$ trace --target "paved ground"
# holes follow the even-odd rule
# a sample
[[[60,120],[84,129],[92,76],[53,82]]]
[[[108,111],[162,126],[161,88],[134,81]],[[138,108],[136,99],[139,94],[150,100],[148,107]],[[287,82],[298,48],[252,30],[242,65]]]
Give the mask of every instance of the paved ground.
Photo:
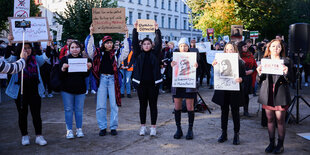
[[[85,102],[83,124],[84,138],[76,138],[72,140],[65,139],[65,133],[66,133],[62,101],[60,95],[55,95],[55,97],[50,99],[42,99],[42,108],[43,132],[45,137],[48,142],[47,146],[39,146],[34,143],[35,139],[31,116],[28,119],[28,128],[32,143],[28,146],[22,146],[20,142],[21,138],[18,126],[17,117],[17,111],[13,101],[6,102],[0,104],[0,129],[1,133],[0,140],[0,154],[71,154],[75,153],[84,154],[192,154],[263,154],[265,147],[269,144],[267,129],[260,126],[260,114],[256,115],[258,108],[257,97],[250,97],[250,112],[253,117],[249,118],[241,117],[241,127],[240,136],[241,144],[237,146],[232,145],[233,131],[233,127],[231,117],[229,121],[228,141],[222,144],[217,143],[217,138],[221,135],[220,124],[220,107],[210,101],[214,91],[203,87],[200,92],[204,99],[212,110],[212,114],[206,113],[196,113],[194,128],[194,139],[189,141],[184,139],[177,140],[173,139],[173,135],[176,129],[174,119],[174,115],[172,115],[173,105],[171,101],[171,94],[163,94],[159,96],[158,106],[159,112],[158,118],[157,137],[151,138],[149,135],[142,137],[138,135],[139,125],[139,105],[137,96],[134,92],[132,100],[127,98],[123,99],[123,105],[119,111],[119,134],[116,136],[109,135],[102,137],[97,136],[99,131],[96,120],[95,109],[96,95],[88,95]],[[296,155],[305,154],[310,154],[310,141],[296,135],[296,133],[305,132],[310,132],[310,117],[299,124],[288,124],[285,142],[285,154],[292,154]],[[302,118],[310,113],[310,109],[303,102],[300,106]],[[306,100],[310,103],[310,87],[303,88],[302,93]],[[183,130],[186,134],[187,126],[187,114],[183,112],[182,117]],[[147,124],[150,124],[149,113],[147,119]],[[239,113],[242,114],[242,107]]]

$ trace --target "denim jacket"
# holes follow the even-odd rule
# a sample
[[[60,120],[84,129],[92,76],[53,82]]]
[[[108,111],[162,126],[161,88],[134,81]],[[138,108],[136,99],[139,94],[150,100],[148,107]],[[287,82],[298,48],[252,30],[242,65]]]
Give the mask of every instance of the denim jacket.
[[[14,99],[17,99],[19,93],[20,87],[20,86],[21,85],[17,84],[18,80],[18,73],[14,74],[13,74],[10,81],[5,93],[10,97]],[[44,94],[45,90],[40,73],[40,69],[39,67],[43,65],[45,61],[43,55],[38,56],[37,54],[36,57],[35,56],[38,65],[37,66],[39,81],[38,88],[38,92],[41,98]],[[8,62],[13,62],[17,60],[16,56],[13,56],[13,55],[8,58],[7,59]]]

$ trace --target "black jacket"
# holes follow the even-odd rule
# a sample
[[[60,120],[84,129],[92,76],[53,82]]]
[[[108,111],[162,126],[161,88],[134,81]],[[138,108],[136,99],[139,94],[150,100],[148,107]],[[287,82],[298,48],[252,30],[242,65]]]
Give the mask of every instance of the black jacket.
[[[134,86],[139,85],[141,81],[144,61],[145,54],[144,52],[139,45],[138,34],[136,27],[135,29],[134,27],[133,32],[133,56],[135,60],[134,68],[133,73],[133,79],[132,79]],[[156,37],[155,38],[155,44],[154,48],[150,51],[150,62],[152,66],[153,70],[153,76],[155,81],[155,85],[157,85],[163,81],[160,71],[160,62],[159,62],[162,45],[161,34],[160,30],[158,29],[159,30],[155,30]]]
[[[243,90],[244,92],[243,87],[244,87],[243,82],[240,85],[240,91],[233,91],[219,90],[215,90],[212,98],[212,102],[213,102],[221,106],[222,106],[225,104],[235,104],[233,103],[240,105],[238,106],[242,106],[244,103],[244,94]],[[245,69],[245,65],[243,61],[241,60],[239,60],[239,77],[241,77],[243,81],[245,77],[246,76]]]
[[[272,83],[276,86],[274,86],[274,90],[273,97],[274,97],[273,102],[274,100],[273,105],[269,105],[270,106],[282,106],[289,105],[291,101],[291,99],[289,87],[289,83],[292,77],[292,70],[293,72],[291,60],[287,58],[284,58],[284,65],[288,67],[288,74],[286,75],[276,76],[278,75],[271,75],[276,77],[275,83],[272,82],[274,81],[269,81],[268,74],[262,74],[261,76],[257,76],[257,79],[260,84],[261,82],[260,94],[259,92],[258,102],[262,104],[268,105],[268,101],[269,91],[269,87],[270,83]]]

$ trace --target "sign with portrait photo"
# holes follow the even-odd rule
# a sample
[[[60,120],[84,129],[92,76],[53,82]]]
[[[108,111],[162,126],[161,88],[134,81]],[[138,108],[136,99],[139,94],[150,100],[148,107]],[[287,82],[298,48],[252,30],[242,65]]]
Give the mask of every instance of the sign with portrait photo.
[[[283,60],[277,60],[265,59],[261,59],[262,70],[261,73],[264,74],[282,75],[283,75],[283,68],[284,70],[283,66],[284,62]]]
[[[197,60],[197,53],[195,52],[173,52],[173,61],[177,62],[176,66],[173,67],[172,83],[172,87],[187,88],[196,88],[196,67],[194,66]]]
[[[231,25],[231,41],[235,42],[242,41],[243,31],[243,25]]]
[[[238,83],[234,80],[239,77],[239,66],[238,53],[216,53],[215,56],[217,63],[218,64],[214,65],[214,89],[217,90],[223,90],[238,91],[240,90],[240,86],[239,83]]]

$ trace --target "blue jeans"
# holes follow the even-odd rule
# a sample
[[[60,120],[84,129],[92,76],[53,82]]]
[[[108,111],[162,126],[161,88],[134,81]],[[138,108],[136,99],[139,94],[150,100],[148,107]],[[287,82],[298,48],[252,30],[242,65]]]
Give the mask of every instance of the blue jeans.
[[[101,74],[100,79],[100,84],[97,93],[97,101],[96,114],[97,120],[100,130],[106,129],[107,127],[107,95],[109,95],[110,103],[111,114],[110,115],[110,130],[117,129],[118,125],[118,108],[116,104],[115,92],[114,79],[114,75],[105,75]]]
[[[211,75],[210,82],[210,86],[214,86],[214,69],[212,65],[211,68]]]
[[[91,85],[92,81],[93,80],[94,80],[92,73],[91,72],[89,76],[85,78],[86,86],[86,90],[90,90],[88,89],[94,90],[94,88],[92,84]]]
[[[73,115],[73,111],[75,114],[76,128],[82,128],[83,110],[84,102],[85,98],[85,94],[73,94],[63,91],[61,93],[63,101],[65,114],[65,119],[66,125],[68,130],[72,130],[72,125]]]
[[[132,71],[127,71],[127,69],[121,69],[120,71],[122,74],[123,75],[121,89],[121,94],[124,94],[125,92],[125,83],[126,85],[126,91],[127,95],[130,94],[131,94],[131,79]]]

